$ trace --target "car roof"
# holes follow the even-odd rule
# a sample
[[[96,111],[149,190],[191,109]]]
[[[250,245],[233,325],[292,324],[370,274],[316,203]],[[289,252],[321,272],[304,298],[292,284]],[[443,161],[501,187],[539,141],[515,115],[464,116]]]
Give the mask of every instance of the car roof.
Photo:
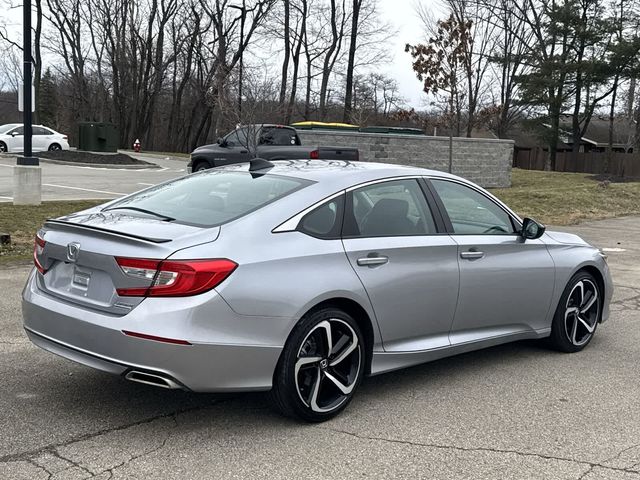
[[[364,182],[393,177],[410,176],[434,176],[452,178],[460,178],[444,172],[417,167],[373,162],[329,160],[307,160],[289,160],[271,161],[275,166],[264,173],[269,174],[294,177],[321,183],[330,182],[333,187],[344,188]],[[246,171],[249,163],[240,163],[221,168],[231,170]]]

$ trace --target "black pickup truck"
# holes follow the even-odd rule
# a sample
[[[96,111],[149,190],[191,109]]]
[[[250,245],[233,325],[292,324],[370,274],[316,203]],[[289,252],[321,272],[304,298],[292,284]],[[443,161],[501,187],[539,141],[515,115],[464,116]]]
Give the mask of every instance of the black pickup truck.
[[[265,124],[243,126],[231,132],[214,144],[199,147],[192,152],[188,168],[189,173],[229,164],[246,162],[255,157],[263,158],[267,160],[313,159],[356,161],[359,159],[359,153],[357,148],[344,147],[314,147],[302,146],[299,136],[293,127]],[[256,154],[251,154],[254,149]]]

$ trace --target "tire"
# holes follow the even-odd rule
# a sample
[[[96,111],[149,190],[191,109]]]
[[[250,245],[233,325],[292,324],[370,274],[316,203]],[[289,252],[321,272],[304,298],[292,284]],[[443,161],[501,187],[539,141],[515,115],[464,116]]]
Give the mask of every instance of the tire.
[[[7,145],[3,142],[0,142],[0,153],[7,153],[8,151]]]
[[[206,162],[198,162],[193,170],[194,173],[197,172],[203,171],[208,169],[211,168],[209,164]]]
[[[59,144],[55,143],[54,143],[49,146],[48,151],[58,151],[62,150],[61,146]]]
[[[304,316],[289,336],[275,371],[273,388],[271,394],[273,402],[280,412],[287,416],[296,418],[309,422],[321,422],[331,419],[347,407],[362,379],[365,366],[365,350],[364,338],[356,322],[350,315],[336,308],[329,307],[310,312]],[[329,353],[328,344],[333,345],[333,351]]]
[[[552,347],[563,352],[572,353],[580,351],[586,347],[593,337],[601,318],[602,310],[602,294],[600,286],[594,276],[585,271],[579,271],[569,281],[561,297],[553,319],[550,341]]]

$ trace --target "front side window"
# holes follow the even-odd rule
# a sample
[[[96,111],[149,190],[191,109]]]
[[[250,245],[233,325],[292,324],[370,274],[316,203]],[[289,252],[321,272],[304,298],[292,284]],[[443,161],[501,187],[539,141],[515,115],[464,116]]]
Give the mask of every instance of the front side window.
[[[248,131],[246,127],[242,128],[239,128],[227,135],[225,139],[228,146],[235,147],[248,147]]]
[[[24,135],[24,127],[22,126],[14,129],[9,132],[9,135]]]
[[[472,235],[488,234],[505,235],[514,233],[514,228],[508,213],[490,199],[473,189],[461,184],[444,180],[430,180],[439,196],[451,221],[455,234]]]
[[[345,215],[345,225],[343,235],[349,237],[401,236],[435,234],[437,232],[434,220],[423,193],[416,179],[408,179],[383,182],[363,187],[352,192],[347,205]]]
[[[307,180],[270,174],[253,177],[249,172],[239,171],[211,170],[198,174],[180,178],[171,182],[151,188],[133,195],[111,205],[103,211],[121,209],[125,211],[143,210],[182,223],[205,227],[220,225],[241,217],[312,183]]]

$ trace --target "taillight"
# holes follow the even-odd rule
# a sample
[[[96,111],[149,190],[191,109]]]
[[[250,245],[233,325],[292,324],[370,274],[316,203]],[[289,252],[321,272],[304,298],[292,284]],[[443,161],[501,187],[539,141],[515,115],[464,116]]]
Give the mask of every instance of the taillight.
[[[118,296],[156,297],[185,296],[196,295],[210,290],[218,285],[232,273],[238,265],[234,262],[227,259],[179,260],[158,260],[117,257],[116,261],[127,276],[144,280],[151,281],[150,285],[138,287],[117,289]]]
[[[40,262],[38,258],[43,252],[46,244],[45,240],[36,234],[34,244],[34,250],[33,254],[34,264],[37,270],[42,274],[46,273],[46,271]]]
[[[62,139],[63,137],[63,140],[68,140],[68,137],[65,135],[63,135]]]
[[[320,153],[317,149],[310,152],[310,159],[319,159],[320,157]]]

